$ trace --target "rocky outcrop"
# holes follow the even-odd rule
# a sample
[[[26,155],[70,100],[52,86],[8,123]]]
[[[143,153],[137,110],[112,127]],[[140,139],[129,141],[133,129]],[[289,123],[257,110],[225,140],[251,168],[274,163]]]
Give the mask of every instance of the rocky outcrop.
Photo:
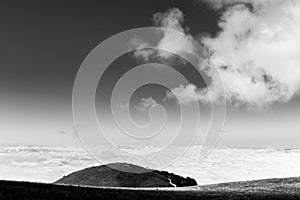
[[[189,177],[185,178],[175,174],[164,171],[153,170],[141,167],[136,165],[125,163],[112,163],[112,164],[97,166],[84,169],[70,174],[56,181],[55,183],[60,184],[80,185],[89,186],[98,186],[121,187],[175,187],[190,186],[197,185],[197,182],[193,179]]]

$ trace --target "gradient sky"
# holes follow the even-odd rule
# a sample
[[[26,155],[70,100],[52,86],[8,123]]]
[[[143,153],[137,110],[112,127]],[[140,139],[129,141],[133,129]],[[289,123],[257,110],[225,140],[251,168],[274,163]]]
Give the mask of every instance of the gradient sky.
[[[79,144],[74,128],[72,113],[72,89],[76,74],[83,60],[94,47],[107,38],[113,35],[126,30],[141,27],[152,26],[152,15],[158,12],[163,12],[172,7],[177,7],[185,13],[185,23],[190,29],[191,34],[207,33],[214,34],[218,32],[217,26],[219,13],[198,2],[179,0],[168,0],[160,1],[140,0],[118,1],[114,0],[98,1],[24,1],[2,0],[0,4],[0,118],[0,143],[47,145],[74,145]],[[234,147],[264,147],[268,146],[283,147],[299,147],[300,135],[299,129],[300,108],[299,97],[290,102],[283,104],[276,104],[263,111],[250,111],[244,107],[236,108],[229,107],[226,123],[219,145]],[[97,109],[103,112],[107,112],[109,99],[113,84],[124,73],[139,63],[130,56],[126,55],[116,60],[110,67],[101,81],[97,93]],[[165,88],[153,85],[149,85],[139,89],[132,99],[132,105],[136,104],[139,99],[151,96],[159,103],[166,106],[173,116],[178,112],[176,103],[172,102],[166,103],[162,100],[165,93]],[[173,67],[185,75],[188,80],[199,87],[202,83],[201,79],[195,75],[193,67],[176,63]],[[148,120],[147,115],[142,114],[135,118],[143,123],[143,119]],[[159,70],[160,74],[167,73],[167,70]],[[191,133],[187,131],[185,137],[189,137]],[[117,140],[123,140],[116,136]]]

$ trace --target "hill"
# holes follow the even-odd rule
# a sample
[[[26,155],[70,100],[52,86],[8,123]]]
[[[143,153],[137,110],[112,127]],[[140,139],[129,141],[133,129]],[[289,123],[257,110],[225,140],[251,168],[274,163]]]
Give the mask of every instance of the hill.
[[[75,172],[63,177],[55,182],[57,184],[81,185],[86,186],[98,186],[121,187],[173,187],[192,186],[197,185],[197,182],[193,179],[189,177],[185,178],[175,174],[164,171],[161,171],[144,168],[139,166],[127,163],[112,163],[112,164],[97,166],[88,168]]]
[[[188,200],[193,199],[202,200],[235,200],[239,199],[256,200],[263,200],[300,199],[300,178],[296,177],[294,178],[272,179],[226,183],[211,185],[198,186],[175,188],[130,188],[94,187],[86,187],[48,184],[27,182],[5,181],[0,181],[0,199],[15,199],[20,200],[24,199],[37,200],[51,200],[55,199],[70,200],[81,200],[79,199],[90,200],[97,199],[116,200],[120,199],[127,200],[149,199],[158,200],[166,199],[183,200]]]

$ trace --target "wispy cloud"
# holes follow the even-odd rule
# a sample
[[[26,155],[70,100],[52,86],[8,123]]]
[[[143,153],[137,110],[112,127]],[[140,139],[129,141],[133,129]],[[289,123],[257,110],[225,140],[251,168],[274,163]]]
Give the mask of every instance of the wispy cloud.
[[[149,98],[141,98],[140,102],[134,107],[141,112],[143,112],[147,110],[152,107],[157,105],[157,102],[151,97],[147,97]]]
[[[176,99],[179,104],[186,105],[192,102],[197,101],[205,102],[209,101],[209,97],[208,99],[209,94],[207,89],[197,89],[197,87],[193,84],[189,84],[185,86],[184,85],[180,85],[179,87],[171,89],[171,91],[167,91],[166,96],[164,99],[164,101],[168,100],[169,99]]]
[[[140,58],[146,61],[153,60],[159,60],[162,62],[168,62],[172,61],[177,58],[175,54],[195,54],[195,50],[194,46],[190,40],[186,37],[191,37],[193,37],[189,33],[187,28],[183,27],[184,17],[184,13],[177,8],[172,8],[163,13],[158,13],[154,14],[153,19],[154,26],[156,26],[177,31],[184,34],[185,37],[180,36],[176,32],[164,31],[162,37],[158,43],[155,49],[144,49],[150,46],[148,43],[139,38],[133,38],[130,43],[131,47],[141,49],[134,52],[134,56],[137,58]],[[158,49],[163,49],[167,51],[164,51]]]

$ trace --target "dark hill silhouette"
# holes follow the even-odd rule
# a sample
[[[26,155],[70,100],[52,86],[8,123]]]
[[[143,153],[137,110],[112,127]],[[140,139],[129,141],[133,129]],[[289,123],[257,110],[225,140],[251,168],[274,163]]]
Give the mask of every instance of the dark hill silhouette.
[[[56,181],[55,183],[62,184],[93,186],[123,187],[173,187],[192,186],[197,185],[197,182],[193,179],[189,177],[185,178],[175,174],[164,171],[153,170],[141,167],[136,165],[125,163],[113,163],[111,164],[91,167],[70,174]]]
[[[300,177],[293,177],[289,178],[282,178],[259,180],[239,182],[224,183],[218,184],[178,188],[142,188],[132,189],[101,187],[85,187],[66,185],[60,185],[44,183],[9,181],[0,180],[0,199],[33,200],[51,200],[55,199],[64,200],[93,200],[97,199],[114,200],[138,200],[142,199],[161,200],[169,199],[176,200],[189,200],[193,199],[198,200],[283,200],[293,200],[300,199]]]

